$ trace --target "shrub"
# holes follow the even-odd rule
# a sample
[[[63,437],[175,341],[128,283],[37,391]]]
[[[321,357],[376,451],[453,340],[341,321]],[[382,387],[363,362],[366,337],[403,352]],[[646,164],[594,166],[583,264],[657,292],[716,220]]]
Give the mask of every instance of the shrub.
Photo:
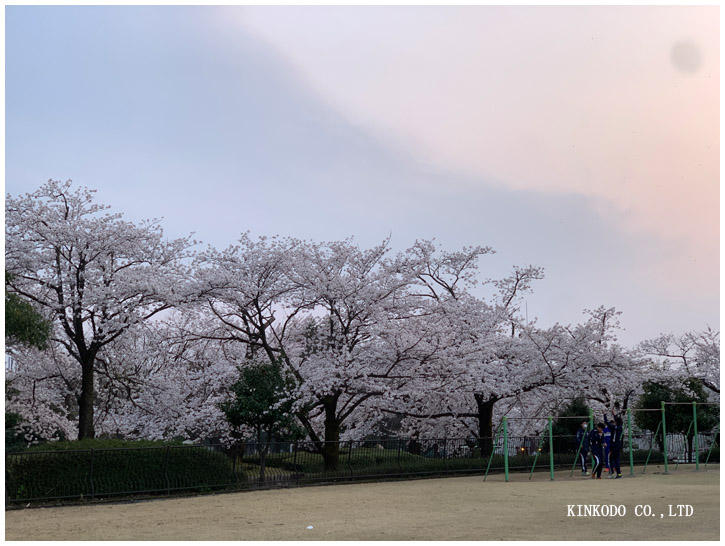
[[[6,455],[6,484],[10,500],[20,500],[85,497],[186,490],[207,490],[237,485],[245,479],[225,454],[209,448],[148,441],[96,440],[86,440],[78,442],[60,442],[34,447],[23,452]]]
[[[719,463],[719,447],[716,447],[712,449],[708,462],[709,463]],[[707,452],[702,453],[700,457],[701,462],[704,462],[707,458]]]
[[[22,420],[19,414],[5,411],[5,451],[22,449],[25,445],[25,440],[19,428],[19,426]]]
[[[635,465],[644,465],[647,459],[649,453],[649,459],[648,464],[662,464],[664,461],[664,456],[662,452],[655,449],[652,450],[650,455],[649,450],[642,449],[642,450],[633,450],[633,461]],[[624,449],[620,460],[623,466],[629,464],[629,452]]]

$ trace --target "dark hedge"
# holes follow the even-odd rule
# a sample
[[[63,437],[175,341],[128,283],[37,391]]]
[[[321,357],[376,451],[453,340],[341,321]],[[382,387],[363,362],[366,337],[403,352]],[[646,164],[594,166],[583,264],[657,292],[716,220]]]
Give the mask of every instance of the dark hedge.
[[[53,443],[6,455],[6,489],[10,501],[59,498],[100,497],[123,494],[158,493],[186,490],[205,491],[227,487],[235,487],[245,480],[244,475],[223,452],[197,446],[161,445],[157,442],[124,442],[109,440]],[[96,448],[86,448],[90,445],[103,446]],[[78,446],[82,449],[69,449]]]

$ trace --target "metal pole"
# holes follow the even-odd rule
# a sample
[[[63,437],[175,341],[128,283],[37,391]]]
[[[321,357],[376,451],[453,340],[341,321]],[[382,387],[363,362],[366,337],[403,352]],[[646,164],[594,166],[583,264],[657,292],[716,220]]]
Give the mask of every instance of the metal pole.
[[[550,479],[554,481],[554,462],[553,439],[553,431],[552,418],[550,415],[548,418],[549,449],[550,469]]]
[[[529,477],[529,480],[531,480],[538,458],[543,448],[543,444],[546,437],[544,434],[541,434],[539,442],[534,457],[534,461],[532,465]]]
[[[698,439],[697,416],[697,401],[692,401],[693,409],[693,413],[694,435],[694,447],[695,455],[696,471],[699,471],[699,446]]]
[[[578,448],[575,455],[575,459],[570,472],[570,477],[573,476],[574,469],[576,466],[578,462],[578,458],[581,452],[582,447],[588,433],[588,431],[582,435],[582,439],[579,443]]]
[[[662,421],[660,421],[655,432],[651,438],[650,444],[650,448],[643,468],[643,473],[645,473],[649,462],[653,446],[662,424]]]
[[[508,437],[507,418],[505,415],[503,418],[504,450],[504,461],[505,481],[508,482],[509,480],[509,465],[508,442]]]
[[[629,453],[630,476],[634,476],[633,450],[632,441],[632,437],[631,414],[631,409],[628,408],[627,411],[628,433]]]
[[[668,475],[668,464],[667,443],[666,430],[665,407],[665,402],[661,401],[662,430],[663,440],[664,467],[664,473]]]
[[[496,429],[494,434],[493,443],[486,470],[484,476],[484,481],[486,481],[490,468],[492,460],[496,450],[497,440],[501,432],[502,428],[502,424],[500,424]]]
[[[690,430],[691,430],[693,425],[693,421],[691,421],[686,432],[684,436],[685,442],[685,446],[683,452],[683,456],[686,460],[688,458],[689,454],[687,448],[687,438],[689,435]],[[677,459],[676,464],[675,470],[677,470],[680,461],[678,457],[678,461]]]
[[[718,446],[717,437],[719,433],[719,424],[713,438],[713,440],[709,449],[708,452],[705,463],[706,468],[713,449],[717,444]]]

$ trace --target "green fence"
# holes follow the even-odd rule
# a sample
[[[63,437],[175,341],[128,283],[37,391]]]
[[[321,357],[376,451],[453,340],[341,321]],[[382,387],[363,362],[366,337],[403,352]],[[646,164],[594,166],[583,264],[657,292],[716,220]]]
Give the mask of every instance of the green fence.
[[[133,495],[166,495],[178,492],[199,492],[252,489],[362,480],[380,480],[449,475],[482,474],[485,480],[491,473],[502,473],[507,482],[515,472],[527,479],[555,479],[555,469],[573,472],[580,463],[583,445],[573,434],[553,434],[553,418],[504,419],[491,438],[390,438],[337,442],[337,457],[324,459],[325,445],[311,442],[277,442],[266,445],[248,442],[235,445],[173,446],[62,450],[30,450],[6,453],[6,504],[72,499],[101,499]],[[639,431],[633,425],[632,412],[627,412],[621,462],[632,476],[654,465],[665,465],[665,471],[676,470],[680,465],[692,463],[695,469],[706,469],[708,464],[719,462],[719,426],[705,431],[697,422],[697,406],[693,406],[692,427],[684,433],[668,432],[664,411],[654,410],[661,413],[660,425],[653,431]],[[512,422],[521,425],[524,420],[540,422],[528,424],[538,433],[529,435],[510,434]],[[570,418],[591,420],[591,415]]]
[[[714,462],[719,462],[719,425],[704,432],[698,425],[698,406],[719,406],[719,403],[676,402],[661,402],[660,408],[627,410],[626,417],[622,424],[623,442],[620,458],[620,466],[629,467],[628,475],[635,476],[635,467],[639,466],[643,474],[651,464],[662,464],[665,473],[669,473],[673,463],[676,470],[681,464],[694,464],[695,470]],[[531,447],[531,437],[526,438],[523,445],[508,435],[512,421],[537,421],[545,424],[538,435],[533,438],[536,446],[529,473],[531,480],[543,450],[547,450],[550,479],[554,480],[554,470],[562,465],[569,454],[573,454],[570,475],[574,473],[575,467],[591,468],[591,464],[583,463],[581,457],[586,457],[587,435],[576,441],[575,436],[555,436],[552,432],[553,417],[528,417],[510,418],[504,417],[498,434],[495,438],[496,449],[490,454],[484,477],[497,466],[491,464],[499,451],[504,458],[503,465],[505,480],[509,481],[513,458],[520,462],[520,454],[528,453]],[[686,404],[692,407],[692,417],[685,432],[668,432],[666,407]],[[637,412],[657,412],[658,424],[654,431],[637,430],[633,423],[632,415]],[[556,420],[572,419],[589,422],[588,434],[594,429],[594,418],[591,411],[589,415],[560,417]],[[604,450],[603,466],[609,470],[611,449],[608,445]]]

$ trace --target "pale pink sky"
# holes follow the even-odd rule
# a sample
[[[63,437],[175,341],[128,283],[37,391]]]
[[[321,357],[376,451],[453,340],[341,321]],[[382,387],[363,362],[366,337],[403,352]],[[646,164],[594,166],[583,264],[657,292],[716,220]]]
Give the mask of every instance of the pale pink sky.
[[[586,7],[336,8],[269,8],[236,10],[230,20],[259,35],[286,57],[306,82],[352,120],[431,163],[469,173],[510,188],[579,193],[600,198],[603,207],[615,207],[632,233],[653,233],[677,245],[678,252],[638,273],[666,291],[684,291],[689,284],[708,287],[694,291],[702,298],[718,298],[719,265],[719,7]]]
[[[473,244],[492,245],[498,253],[481,261],[482,277],[501,278],[516,264],[544,266],[546,275],[525,303],[542,324],[579,322],[584,308],[613,305],[623,311],[621,340],[628,345],[658,334],[719,325],[719,7],[301,7],[107,6],[103,7],[9,6],[6,11],[6,190],[13,194],[32,190],[51,177],[97,188],[100,199],[133,218],[163,217],[166,231],[173,236],[195,232],[198,240],[224,247],[244,231],[326,240],[355,236],[362,245],[375,244],[390,234],[397,249],[419,238],[435,238],[448,249]]]

